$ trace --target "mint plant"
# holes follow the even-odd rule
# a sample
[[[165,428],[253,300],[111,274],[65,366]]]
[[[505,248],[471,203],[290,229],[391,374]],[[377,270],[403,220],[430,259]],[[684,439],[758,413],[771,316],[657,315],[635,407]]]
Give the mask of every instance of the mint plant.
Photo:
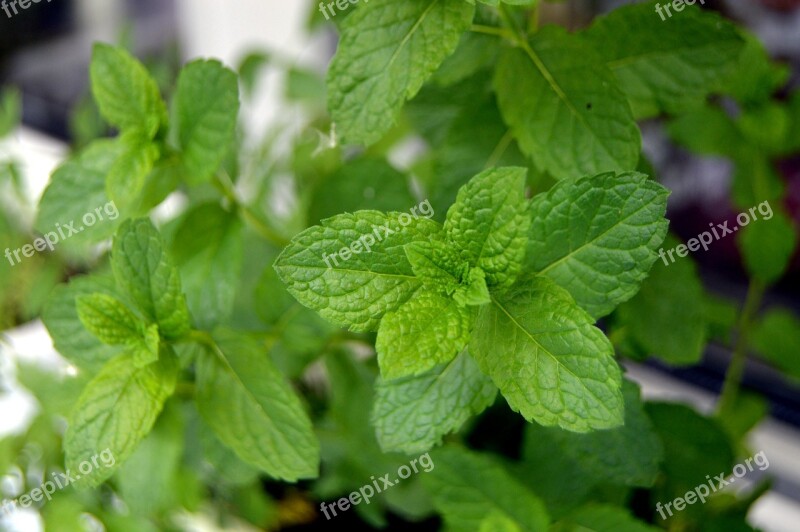
[[[109,530],[173,529],[179,512],[210,512],[222,523],[243,520],[263,529],[319,524],[336,502],[342,526],[442,524],[452,530],[743,529],[746,511],[769,486],[761,479],[747,497],[719,496],[666,517],[655,510],[753,453],[745,437],[768,412],[764,399],[740,389],[744,360],[751,347],[789,375],[796,375],[797,315],[783,309],[759,313],[762,296],[784,273],[797,243],[797,229],[781,203],[786,190],[770,164],[796,150],[797,97],[773,98],[786,76],[744,30],[709,11],[688,6],[676,20],[660,21],[652,2],[621,7],[575,31],[541,23],[539,3],[531,0],[372,0],[330,17],[342,35],[326,77],[290,64],[271,50],[245,57],[237,73],[216,60],[194,59],[166,85],[122,47],[96,44],[90,68],[91,93],[103,127],[82,127],[115,134],[82,144],[53,174],[39,205],[35,227],[40,233],[114,200],[121,214],[67,240],[57,250],[64,282],[52,291],[40,315],[57,349],[75,370],[63,380],[22,364],[17,377],[40,401],[42,410],[25,436],[0,441],[0,466],[23,462],[26,440],[42,448],[40,470],[79,472],[75,487],[103,489],[60,492],[39,508],[46,523],[78,528],[81,514],[91,513]],[[737,237],[752,283],[744,306],[707,294],[691,256],[663,266],[657,250],[679,244],[666,219],[669,192],[642,151],[641,119],[664,124],[673,140],[697,153],[728,156],[736,163],[732,202],[747,207],[770,200],[776,217],[748,226]],[[647,401],[623,369],[625,361],[653,358],[670,365],[697,364],[710,340],[729,346],[734,353],[718,409],[712,418],[679,404]],[[238,125],[242,102],[255,92],[258,70],[269,63],[285,70],[294,123],[253,142]],[[390,487],[362,505],[347,497],[387,474]],[[423,453],[430,453],[431,471],[399,479],[390,477]],[[82,473],[79,465],[108,448],[113,465]],[[400,167],[396,151],[411,137],[425,145]],[[169,197],[180,198],[178,211],[153,213]],[[742,113],[728,116],[731,101]]]

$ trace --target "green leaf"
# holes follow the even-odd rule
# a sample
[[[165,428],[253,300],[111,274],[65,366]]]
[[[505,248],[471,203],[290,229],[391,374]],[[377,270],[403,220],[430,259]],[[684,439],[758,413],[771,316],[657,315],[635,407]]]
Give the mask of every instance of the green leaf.
[[[4,88],[0,93],[0,139],[9,135],[21,123],[22,109],[22,100],[19,90],[8,88]]]
[[[482,520],[480,524],[479,532],[521,532],[522,529],[512,519],[497,511],[493,511]]]
[[[465,347],[468,341],[474,316],[467,308],[460,306],[453,300],[431,292],[423,292],[413,297],[396,310],[385,314],[379,326],[376,343],[379,364],[383,378],[388,380],[424,373],[437,365],[449,362]]]
[[[341,39],[327,76],[329,110],[344,143],[371,144],[380,139],[394,124],[404,102],[415,95],[426,80],[456,48],[462,33],[468,29],[473,17],[475,8],[462,0],[385,0],[380,2],[364,3],[343,22]]]
[[[758,37],[740,28],[740,33],[744,38],[744,44],[742,52],[739,57],[737,67],[732,70],[722,86],[722,93],[732,95],[737,101],[745,106],[757,104],[769,100],[774,91],[784,85],[789,76],[789,68],[785,65],[773,62]]]
[[[106,193],[114,202],[124,208],[133,205],[145,186],[147,177],[153,169],[160,156],[160,152],[158,147],[137,131],[131,130],[123,134],[118,140],[122,147],[122,151],[111,167],[106,178]]]
[[[413,272],[427,289],[451,296],[458,288],[464,271],[468,269],[469,265],[462,261],[453,247],[442,241],[436,240],[413,242],[404,246],[405,252]]]
[[[483,372],[489,374],[514,411],[518,411],[528,420],[547,426],[557,425],[567,430],[578,432],[617,427],[623,423],[623,405],[620,370],[613,356],[613,347],[601,331],[593,326],[591,317],[578,307],[568,293],[547,278],[535,277],[517,285],[506,293],[493,297],[492,304],[481,307],[472,336],[470,350]]]
[[[522,149],[537,165],[557,179],[569,179],[602,172],[631,170],[635,168],[639,157],[641,141],[639,131],[625,96],[619,88],[613,74],[581,39],[569,35],[561,28],[549,26],[538,31],[531,42],[520,48],[510,48],[502,53],[495,73],[494,84],[503,117],[512,130]]]
[[[73,246],[99,242],[113,235],[121,220],[116,204],[111,203],[106,193],[106,176],[121,153],[122,147],[118,142],[107,140],[101,140],[93,143],[79,154],[58,167],[51,177],[50,182],[40,201],[35,227],[43,235],[55,231],[59,239],[58,246]],[[96,213],[98,208],[103,215],[103,221],[83,230],[83,217],[88,213]],[[76,233],[67,228],[73,222]],[[68,239],[60,238],[61,234],[70,234]],[[63,233],[57,233],[60,226]]]
[[[800,334],[800,319],[790,311],[785,309],[769,310],[755,326],[752,335],[754,348],[768,361],[795,378],[800,379]]]
[[[413,454],[425,451],[440,443],[443,435],[457,430],[473,416],[479,414],[494,402],[497,390],[490,378],[482,373],[472,358],[465,351],[448,363],[421,375],[390,381],[380,379],[376,385],[376,395],[372,418],[381,448],[386,452],[394,451]]]
[[[570,473],[578,476],[582,482],[591,485],[602,483],[611,483],[617,485],[648,487],[653,485],[664,453],[661,441],[644,411],[637,384],[625,380],[622,391],[625,403],[625,418],[623,426],[607,430],[595,431],[583,434],[565,431],[558,428],[529,424],[526,429],[523,455],[528,457],[535,456],[551,458],[556,453],[559,460],[567,461],[579,471]],[[561,482],[559,478],[553,478],[550,472],[536,472],[535,462],[530,469],[534,476],[530,481],[530,485],[545,488],[551,483]]]
[[[421,477],[437,509],[442,513],[449,530],[460,531],[477,531],[487,515],[495,513],[513,521],[522,530],[529,532],[547,531],[549,521],[547,512],[542,502],[498,464],[488,456],[454,447],[446,447],[432,454],[435,467],[430,473]]]
[[[550,531],[555,532],[584,530],[590,530],[596,532],[657,532],[661,529],[647,524],[632,517],[626,509],[603,504],[594,503],[582,507],[571,513],[565,518],[557,523]]]
[[[738,238],[738,242],[743,254],[744,263],[751,276],[767,284],[771,284],[780,279],[786,270],[797,246],[798,235],[792,220],[781,211],[777,211],[769,218],[751,219],[747,225],[743,226]],[[770,205],[766,201],[759,206],[759,213],[761,205]],[[772,215],[772,208],[768,210]]]
[[[679,241],[669,236],[664,243],[665,252],[664,259],[656,263],[636,296],[619,307],[618,311],[621,324],[635,343],[648,353],[672,364],[691,364],[700,360],[706,341],[708,330],[704,304],[704,290],[692,259],[688,257],[675,257],[675,262],[669,261],[667,251],[671,251]]]
[[[579,305],[596,319],[609,313],[618,305],[634,296],[657,257],[656,248],[661,244],[666,234],[668,223],[665,217],[668,191],[642,174],[628,172],[619,174],[610,173],[559,183],[547,193],[535,196],[531,203],[531,228],[528,234],[527,264],[530,269],[550,278],[569,291]]]
[[[720,155],[736,159],[747,143],[738,130],[735,123],[728,115],[725,110],[715,106],[705,105],[680,116],[669,122],[667,126],[667,132],[677,143],[699,154],[708,155]]]
[[[161,236],[149,219],[127,220],[120,228],[114,240],[111,263],[117,283],[128,295],[150,321],[157,323],[163,336],[168,339],[178,338],[190,329],[189,314],[178,271],[167,254]]]
[[[145,329],[143,337],[134,344],[132,352],[134,363],[137,367],[143,367],[156,361],[159,356],[160,336],[157,324],[152,324]]]
[[[527,239],[527,233],[530,222],[524,192],[526,169],[515,167],[488,169],[473,178],[459,191],[455,204],[448,210],[444,228],[448,241],[453,243],[472,268],[478,266],[485,272],[488,286],[502,289],[512,285],[522,267]]]
[[[657,11],[659,2],[646,3],[624,6],[596,20],[591,27],[581,34],[585,43],[598,52],[617,78],[619,87],[626,93],[637,118],[647,118],[663,112],[676,113],[702,102],[734,67],[743,47],[743,42],[734,25],[715,13],[690,6],[678,15],[681,21],[664,21]]]
[[[441,225],[426,218],[415,218],[406,213],[382,213],[375,211],[360,211],[356,213],[346,213],[322,221],[321,225],[309,228],[297,235],[276,260],[275,269],[294,297],[304,305],[317,311],[326,319],[340,326],[349,326],[350,330],[363,332],[376,330],[381,317],[387,312],[397,309],[423,286],[414,274],[403,249],[404,244],[440,237]]]
[[[94,47],[90,70],[92,92],[103,118],[110,124],[122,130],[138,128],[146,134],[149,139],[153,139],[160,126],[167,121],[166,108],[161,98],[157,84],[142,64],[123,49],[98,42]]]
[[[174,391],[178,370],[174,353],[168,347],[158,363],[136,368],[130,356],[122,356],[112,359],[93,380],[87,385],[72,412],[64,442],[67,468],[75,472],[80,471],[80,466],[106,450],[113,456],[113,465],[93,467],[89,474],[81,474],[79,482],[91,486],[97,486],[110,476],[135,450],[140,442],[150,431],[166,400]]]
[[[209,180],[219,168],[234,139],[239,109],[239,90],[237,75],[217,61],[205,60],[197,60],[188,64],[182,69],[178,80],[174,104],[175,127],[189,183],[199,183]]]
[[[93,334],[104,343],[111,345],[123,345],[141,338],[143,329],[141,321],[122,303],[114,297],[101,293],[97,293],[90,295],[81,295],[76,300],[76,306],[79,317],[84,326]]]
[[[100,293],[110,297],[119,297],[114,282],[110,277],[93,275],[73,278],[68,284],[60,285],[54,289],[43,310],[42,319],[54,343],[55,349],[77,366],[92,373],[101,369],[104,364],[122,350],[118,347],[106,345],[85,328],[79,317],[75,300],[80,297]]]
[[[191,314],[199,328],[208,329],[225,322],[232,314],[244,253],[241,222],[235,213],[226,212],[216,203],[199,204],[184,216],[173,237],[172,252],[181,274],[181,278]]]
[[[298,397],[267,357],[266,351],[240,333],[222,331],[215,335],[216,348],[199,359],[197,367],[197,406],[204,419],[223,443],[235,451],[239,458],[278,479],[294,481],[300,478],[312,478],[318,475],[319,445],[314,435],[311,423]]]

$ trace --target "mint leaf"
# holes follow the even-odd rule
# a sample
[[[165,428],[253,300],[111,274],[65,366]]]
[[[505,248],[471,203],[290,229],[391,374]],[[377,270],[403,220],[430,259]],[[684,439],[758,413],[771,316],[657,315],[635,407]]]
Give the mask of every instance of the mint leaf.
[[[150,431],[166,400],[174,391],[178,370],[174,353],[169,348],[157,363],[141,367],[134,365],[130,356],[121,356],[111,360],[85,388],[72,412],[64,441],[67,468],[78,472],[80,464],[108,449],[114,457],[114,467],[94,467],[90,473],[81,475],[79,482],[92,486],[98,485],[111,476],[115,468],[120,466],[134,451],[140,442]]]
[[[435,467],[430,473],[421,478],[433,500],[435,506],[443,515],[448,528],[457,531],[477,531],[488,514],[497,513],[515,522],[522,530],[536,532],[548,530],[549,520],[546,509],[539,499],[488,456],[456,447],[446,447],[431,454]]]
[[[623,406],[620,370],[613,356],[613,347],[601,331],[594,327],[592,318],[578,307],[568,293],[547,278],[535,277],[517,285],[502,295],[493,297],[492,305],[481,306],[469,348],[483,372],[489,374],[514,411],[518,411],[528,420],[547,426],[559,426],[567,430],[578,432],[617,427],[623,423]]]
[[[190,329],[189,315],[178,272],[166,253],[164,244],[160,235],[150,220],[144,218],[126,221],[120,228],[114,240],[111,263],[117,283],[128,295],[150,321],[157,323],[163,336],[168,339],[178,338]]]
[[[462,33],[468,29],[473,17],[475,8],[462,0],[386,0],[360,6],[342,23],[342,34],[337,52],[330,66],[327,79],[329,110],[344,143],[371,144],[380,139],[393,125],[404,102],[416,95],[424,82],[456,48]]]
[[[761,320],[756,323],[752,334],[753,346],[767,361],[788,373],[795,378],[800,379],[800,359],[797,355],[800,351],[800,318],[787,309],[768,310]]]
[[[99,339],[103,342],[110,345],[122,345],[142,338],[143,324],[126,306],[114,297],[101,293],[79,296],[76,300],[76,306],[79,318],[86,328]]]
[[[174,103],[174,124],[188,178],[190,183],[200,183],[209,180],[219,168],[234,139],[239,108],[239,95],[238,78],[234,72],[226,68],[219,61],[197,60],[188,64],[182,69],[178,80]]]
[[[555,532],[562,532],[578,530],[589,530],[597,532],[657,532],[662,529],[647,524],[632,517],[625,508],[593,503],[583,506],[572,512],[566,517],[555,524],[551,530]]]
[[[624,381],[622,389],[625,406],[625,417],[623,426],[607,430],[594,431],[585,434],[566,431],[555,427],[542,427],[536,424],[527,424],[523,453],[529,460],[535,456],[545,460],[552,460],[554,454],[578,470],[570,472],[590,487],[602,483],[609,483],[617,485],[648,487],[653,485],[659,470],[659,465],[663,458],[662,444],[643,408],[638,386],[630,381]],[[554,478],[551,471],[537,471],[537,463],[532,463],[529,469],[533,477],[529,479],[532,486],[539,486],[547,493],[551,493],[548,484],[559,484],[563,479]]]
[[[656,11],[658,2],[624,6],[596,20],[581,36],[587,45],[597,51],[617,78],[619,87],[626,93],[637,118],[647,118],[663,112],[674,113],[681,112],[703,101],[736,65],[736,61],[743,48],[743,42],[734,25],[715,13],[690,6],[681,13],[679,25],[663,21]]]
[[[244,254],[243,228],[236,213],[226,212],[216,203],[205,203],[197,206],[185,214],[173,237],[172,253],[180,270],[180,275],[191,314],[200,329],[210,329],[226,321],[232,315]]]
[[[109,140],[99,140],[91,144],[76,156],[68,160],[56,169],[40,201],[35,227],[42,235],[55,231],[61,226],[64,236],[70,233],[69,239],[61,239],[57,245],[71,247],[99,242],[112,236],[121,220],[120,211],[110,204],[106,189],[106,176],[122,152],[122,147],[118,142]],[[104,220],[80,232],[83,217],[88,213],[94,213],[99,207],[104,215]]]
[[[706,342],[707,328],[707,319],[704,307],[704,290],[692,259],[688,257],[679,258],[673,263],[669,261],[668,267],[662,259],[656,262],[637,295],[619,307],[618,312],[620,322],[635,343],[648,354],[655,355],[671,364],[690,364],[699,361]],[[679,242],[669,236],[664,243],[664,249],[673,248]]]
[[[541,168],[557,179],[567,179],[609,171],[623,171],[635,168],[639,157],[641,140],[639,131],[625,96],[618,87],[612,73],[595,54],[593,49],[560,28],[549,26],[538,31],[530,43],[520,48],[510,48],[501,54],[495,73],[494,81],[499,107],[506,122],[511,128],[522,150]]]
[[[526,169],[513,167],[486,170],[474,177],[460,189],[455,203],[448,211],[444,227],[447,238],[460,251],[471,267],[478,266],[485,272],[488,286],[502,288],[510,286],[520,272],[524,258],[528,227],[530,223],[524,193]]]
[[[569,291],[579,305],[596,319],[609,313],[619,304],[633,297],[653,264],[658,258],[656,250],[665,237],[668,224],[665,216],[668,191],[642,174],[628,172],[619,174],[607,173],[574,181],[560,182],[547,193],[535,196],[531,203],[531,228],[528,234],[527,264],[532,270],[548,277]]]
[[[235,451],[239,458],[276,478],[289,481],[318,476],[319,446],[313,432],[311,422],[294,392],[270,361],[265,350],[240,333],[222,331],[214,335],[217,346],[199,358],[197,366],[197,406],[204,419],[223,443]]]
[[[103,117],[110,124],[122,130],[138,128],[144,132],[149,139],[154,138],[160,126],[167,121],[166,109],[157,85],[142,64],[123,49],[98,42],[94,47],[90,69],[91,87],[94,98]]]
[[[376,385],[376,395],[372,418],[381,448],[386,452],[394,451],[413,454],[425,451],[440,443],[443,435],[457,430],[473,416],[479,414],[494,402],[497,390],[490,378],[482,373],[472,358],[465,351],[454,359],[423,374],[390,381],[379,379]]]
[[[750,220],[749,224],[743,227],[738,236],[738,242],[742,251],[745,266],[751,275],[767,284],[771,284],[779,280],[786,270],[797,246],[798,235],[792,220],[781,211],[777,211],[768,219]]]
[[[434,293],[424,292],[413,297],[396,310],[385,314],[379,326],[376,344],[376,349],[382,376],[388,380],[411,375],[417,375],[429,370],[435,366],[451,361],[467,344],[474,316],[467,308],[460,306],[453,300]]]
[[[121,348],[104,344],[94,335],[86,329],[79,317],[75,301],[80,297],[100,293],[110,297],[119,297],[113,278],[98,275],[74,277],[69,283],[57,286],[53,291],[43,309],[42,319],[52,339],[56,350],[78,367],[91,373],[98,371],[114,356],[120,353]]]
[[[402,246],[411,242],[440,238],[441,225],[426,218],[413,218],[407,213],[383,213],[375,211],[361,211],[336,216],[322,221],[321,225],[309,228],[294,237],[275,262],[275,269],[294,297],[304,305],[317,311],[326,319],[340,326],[347,326],[354,331],[375,331],[383,314],[398,308],[422,287],[422,283],[414,274]]]
[[[413,272],[427,289],[438,291],[444,294],[453,294],[459,286],[463,272],[469,268],[466,262],[462,263],[461,259],[451,246],[440,240],[412,242],[404,246],[406,256]]]
[[[122,151],[111,167],[106,178],[106,193],[116,203],[124,208],[133,205],[145,186],[147,177],[153,169],[160,156],[159,148],[135,129],[122,134],[117,141],[121,146]]]

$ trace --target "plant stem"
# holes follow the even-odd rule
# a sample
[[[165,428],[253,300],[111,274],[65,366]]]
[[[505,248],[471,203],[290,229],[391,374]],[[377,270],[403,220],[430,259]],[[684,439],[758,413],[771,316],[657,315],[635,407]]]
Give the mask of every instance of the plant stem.
[[[727,371],[717,406],[717,415],[720,416],[728,412],[734,407],[744,371],[747,356],[750,328],[754,317],[760,305],[765,289],[764,283],[754,279],[750,283],[745,301],[737,323],[737,336],[731,361]]]
[[[507,30],[509,29],[492,26],[478,24],[474,24],[470,27],[470,31],[476,33],[480,33],[484,34],[497,36],[514,40],[514,34]]]
[[[289,244],[289,240],[279,234],[263,222],[250,207],[240,200],[236,194],[234,185],[229,176],[225,172],[221,172],[215,175],[215,184],[221,192],[237,209],[244,221],[248,224],[264,238],[278,247],[283,247]]]

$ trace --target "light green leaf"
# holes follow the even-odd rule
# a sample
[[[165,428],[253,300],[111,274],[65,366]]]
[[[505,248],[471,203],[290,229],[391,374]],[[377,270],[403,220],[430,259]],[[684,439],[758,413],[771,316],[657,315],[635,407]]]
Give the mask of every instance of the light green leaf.
[[[453,247],[442,241],[436,240],[413,242],[404,246],[406,256],[414,273],[427,289],[450,295],[454,293],[459,285],[464,271],[468,269],[468,264],[460,259]]]
[[[172,339],[180,337],[190,328],[188,308],[181,287],[180,275],[167,254],[161,236],[149,219],[127,220],[120,228],[114,240],[111,263],[117,283],[130,297],[149,320],[158,324],[160,331],[165,338]]]
[[[531,203],[531,228],[528,234],[527,264],[530,269],[548,277],[569,291],[579,305],[596,319],[609,313],[618,305],[634,296],[658,256],[656,250],[665,237],[668,224],[665,216],[668,190],[639,173],[629,172],[619,174],[607,173],[574,181],[560,182],[547,193],[535,196]]]
[[[16,89],[10,88],[4,88],[0,93],[0,139],[9,135],[20,124],[22,115],[22,100],[20,92]]]
[[[669,236],[664,242],[665,258],[656,262],[637,295],[619,307],[620,325],[624,327],[631,339],[649,354],[654,355],[672,364],[690,364],[699,361],[705,344],[708,329],[704,305],[704,290],[692,259],[688,257],[675,257],[675,262],[670,261],[667,253],[679,243]]]
[[[138,128],[145,132],[149,139],[153,138],[161,125],[167,122],[166,108],[161,98],[157,84],[142,64],[123,49],[98,42],[94,47],[90,68],[91,86],[94,98],[104,119],[114,126],[123,130]]]
[[[626,380],[623,384],[623,395],[625,403],[625,419],[624,426],[606,430],[595,431],[583,434],[565,431],[555,427],[542,427],[536,424],[529,424],[526,428],[523,454],[530,459],[535,456],[549,461],[554,454],[578,470],[564,473],[577,475],[581,482],[590,486],[602,483],[611,483],[617,485],[648,487],[654,483],[664,451],[661,442],[645,412],[639,394],[638,386]],[[530,485],[539,486],[549,494],[549,484],[559,484],[563,479],[553,478],[549,471],[536,472],[536,463],[532,463],[530,469],[533,475]]]
[[[144,137],[137,131],[131,130],[123,134],[118,140],[122,147],[122,151],[111,167],[106,178],[106,193],[115,203],[123,208],[133,205],[144,188],[147,177],[153,169],[160,156],[160,152],[157,146]]]
[[[289,481],[317,476],[319,464],[319,445],[313,432],[311,423],[298,397],[270,361],[266,351],[240,333],[222,331],[215,335],[217,347],[200,358],[197,367],[197,406],[206,422],[224,444],[234,450],[239,458],[276,478]]]
[[[475,8],[462,0],[384,0],[380,2],[364,3],[343,22],[339,47],[330,67],[327,79],[329,110],[344,143],[371,144],[380,139],[393,125],[404,102],[416,95],[424,82],[456,48],[462,33],[468,29],[473,17]]]
[[[101,341],[110,345],[124,345],[142,338],[143,324],[124,304],[112,296],[101,293],[97,293],[90,295],[83,295],[76,298],[76,306],[79,318],[85,327]]]
[[[42,318],[58,352],[80,368],[92,373],[101,369],[104,364],[122,350],[118,347],[104,344],[85,328],[79,317],[76,305],[76,298],[99,293],[112,297],[118,297],[114,281],[109,277],[93,275],[73,278],[68,284],[60,285],[54,289],[43,310]]]
[[[479,532],[521,532],[522,530],[511,518],[497,511],[493,511],[481,521]]]
[[[503,295],[493,297],[492,304],[481,307],[472,336],[470,350],[483,372],[489,374],[514,411],[518,411],[528,420],[547,426],[559,426],[567,430],[578,432],[617,427],[623,423],[623,405],[620,370],[613,356],[613,347],[601,331],[593,326],[591,317],[578,307],[568,293],[547,278],[535,277],[517,285]]]
[[[702,102],[734,67],[744,44],[734,25],[715,13],[690,6],[678,15],[680,21],[662,20],[667,14],[659,16],[657,9],[664,9],[657,1],[621,7],[598,19],[581,36],[588,46],[597,51],[617,78],[619,87],[626,93],[637,118],[647,118],[663,112],[676,113]]]
[[[753,347],[768,361],[794,377],[800,380],[800,320],[797,315],[786,309],[769,310],[753,329]]]
[[[197,60],[186,65],[182,70],[178,79],[174,105],[175,126],[188,179],[192,183],[199,183],[209,180],[219,168],[234,139],[239,109],[239,90],[237,75],[217,61]]]
[[[798,235],[792,220],[781,211],[777,211],[768,219],[750,220],[749,224],[743,227],[739,234],[738,241],[743,254],[744,263],[751,276],[766,283],[771,284],[779,280],[786,270],[797,246]]]
[[[453,359],[467,344],[474,316],[467,308],[460,306],[453,300],[431,292],[422,292],[406,302],[397,310],[385,314],[379,326],[376,343],[379,364],[383,378],[389,380],[423,373],[440,364],[446,363]]]
[[[88,474],[81,474],[78,482],[93,486],[100,484],[135,451],[139,443],[150,431],[166,400],[174,391],[178,370],[174,353],[168,347],[158,363],[139,368],[135,366],[130,356],[121,356],[111,360],[93,380],[87,385],[73,410],[65,437],[66,467],[74,472],[80,471],[80,466],[106,450],[113,454],[114,466],[106,466],[102,462]]]
[[[142,367],[154,362],[159,359],[160,336],[157,324],[152,324],[144,330],[143,337],[134,343],[132,352],[134,365],[138,367]]]
[[[594,50],[560,28],[549,26],[538,31],[531,42],[520,48],[509,48],[501,54],[494,80],[499,106],[506,123],[510,126],[522,149],[541,168],[557,179],[570,179],[602,172],[631,170],[636,167],[641,147],[640,133],[625,96],[619,88],[611,72],[595,54]]]
[[[386,452],[395,451],[411,454],[425,451],[440,443],[443,435],[457,430],[473,416],[479,414],[494,402],[497,390],[490,378],[482,373],[475,362],[465,351],[448,363],[421,375],[391,381],[379,380],[376,385],[376,396],[372,419],[381,448]]]
[[[355,213],[346,213],[322,221],[321,225],[309,228],[297,235],[276,260],[275,269],[294,297],[304,305],[317,311],[326,319],[338,325],[362,332],[376,330],[381,317],[387,312],[397,309],[423,286],[414,274],[402,246],[411,242],[440,238],[441,225],[426,218],[408,218],[408,213],[383,213],[375,211],[360,211]]]
[[[172,246],[173,255],[180,270],[182,282],[191,314],[196,321],[197,326],[202,329],[210,329],[226,321],[232,313],[244,255],[244,247],[242,235],[242,225],[235,213],[226,212],[216,203],[208,203],[197,206],[185,215],[175,233]]]
[[[725,94],[729,94],[746,107],[769,100],[775,90],[784,85],[790,74],[789,68],[785,65],[772,61],[764,46],[758,37],[740,28],[740,33],[744,40],[743,50],[739,56],[736,68],[732,69],[722,86],[721,91]]]
[[[521,270],[530,222],[524,193],[526,168],[508,167],[487,170],[474,177],[460,189],[455,203],[448,211],[444,227],[448,241],[453,243],[472,268],[478,266],[485,272],[488,287],[506,288],[512,284]]]
[[[453,295],[454,300],[461,305],[470,305],[477,306],[487,304],[491,302],[490,293],[486,281],[484,272],[480,267],[476,267],[469,270],[466,280],[464,280]]]
[[[422,479],[436,507],[442,514],[450,530],[473,532],[480,529],[481,524],[488,514],[497,513],[512,521],[526,532],[547,531],[549,520],[546,509],[540,500],[514,478],[500,465],[487,456],[463,449],[448,446],[431,455],[436,467],[428,474],[424,475]]]
[[[44,235],[53,232],[58,236],[58,246],[72,246],[99,242],[113,235],[116,228],[121,222],[120,212],[116,205],[111,203],[106,193],[106,177],[122,151],[122,146],[115,141],[101,140],[91,144],[76,157],[70,159],[57,168],[53,174],[40,202],[35,228]],[[82,218],[88,213],[94,213],[99,208],[104,220],[88,228],[84,228]],[[61,238],[62,233],[65,237],[69,234],[69,238]]]

